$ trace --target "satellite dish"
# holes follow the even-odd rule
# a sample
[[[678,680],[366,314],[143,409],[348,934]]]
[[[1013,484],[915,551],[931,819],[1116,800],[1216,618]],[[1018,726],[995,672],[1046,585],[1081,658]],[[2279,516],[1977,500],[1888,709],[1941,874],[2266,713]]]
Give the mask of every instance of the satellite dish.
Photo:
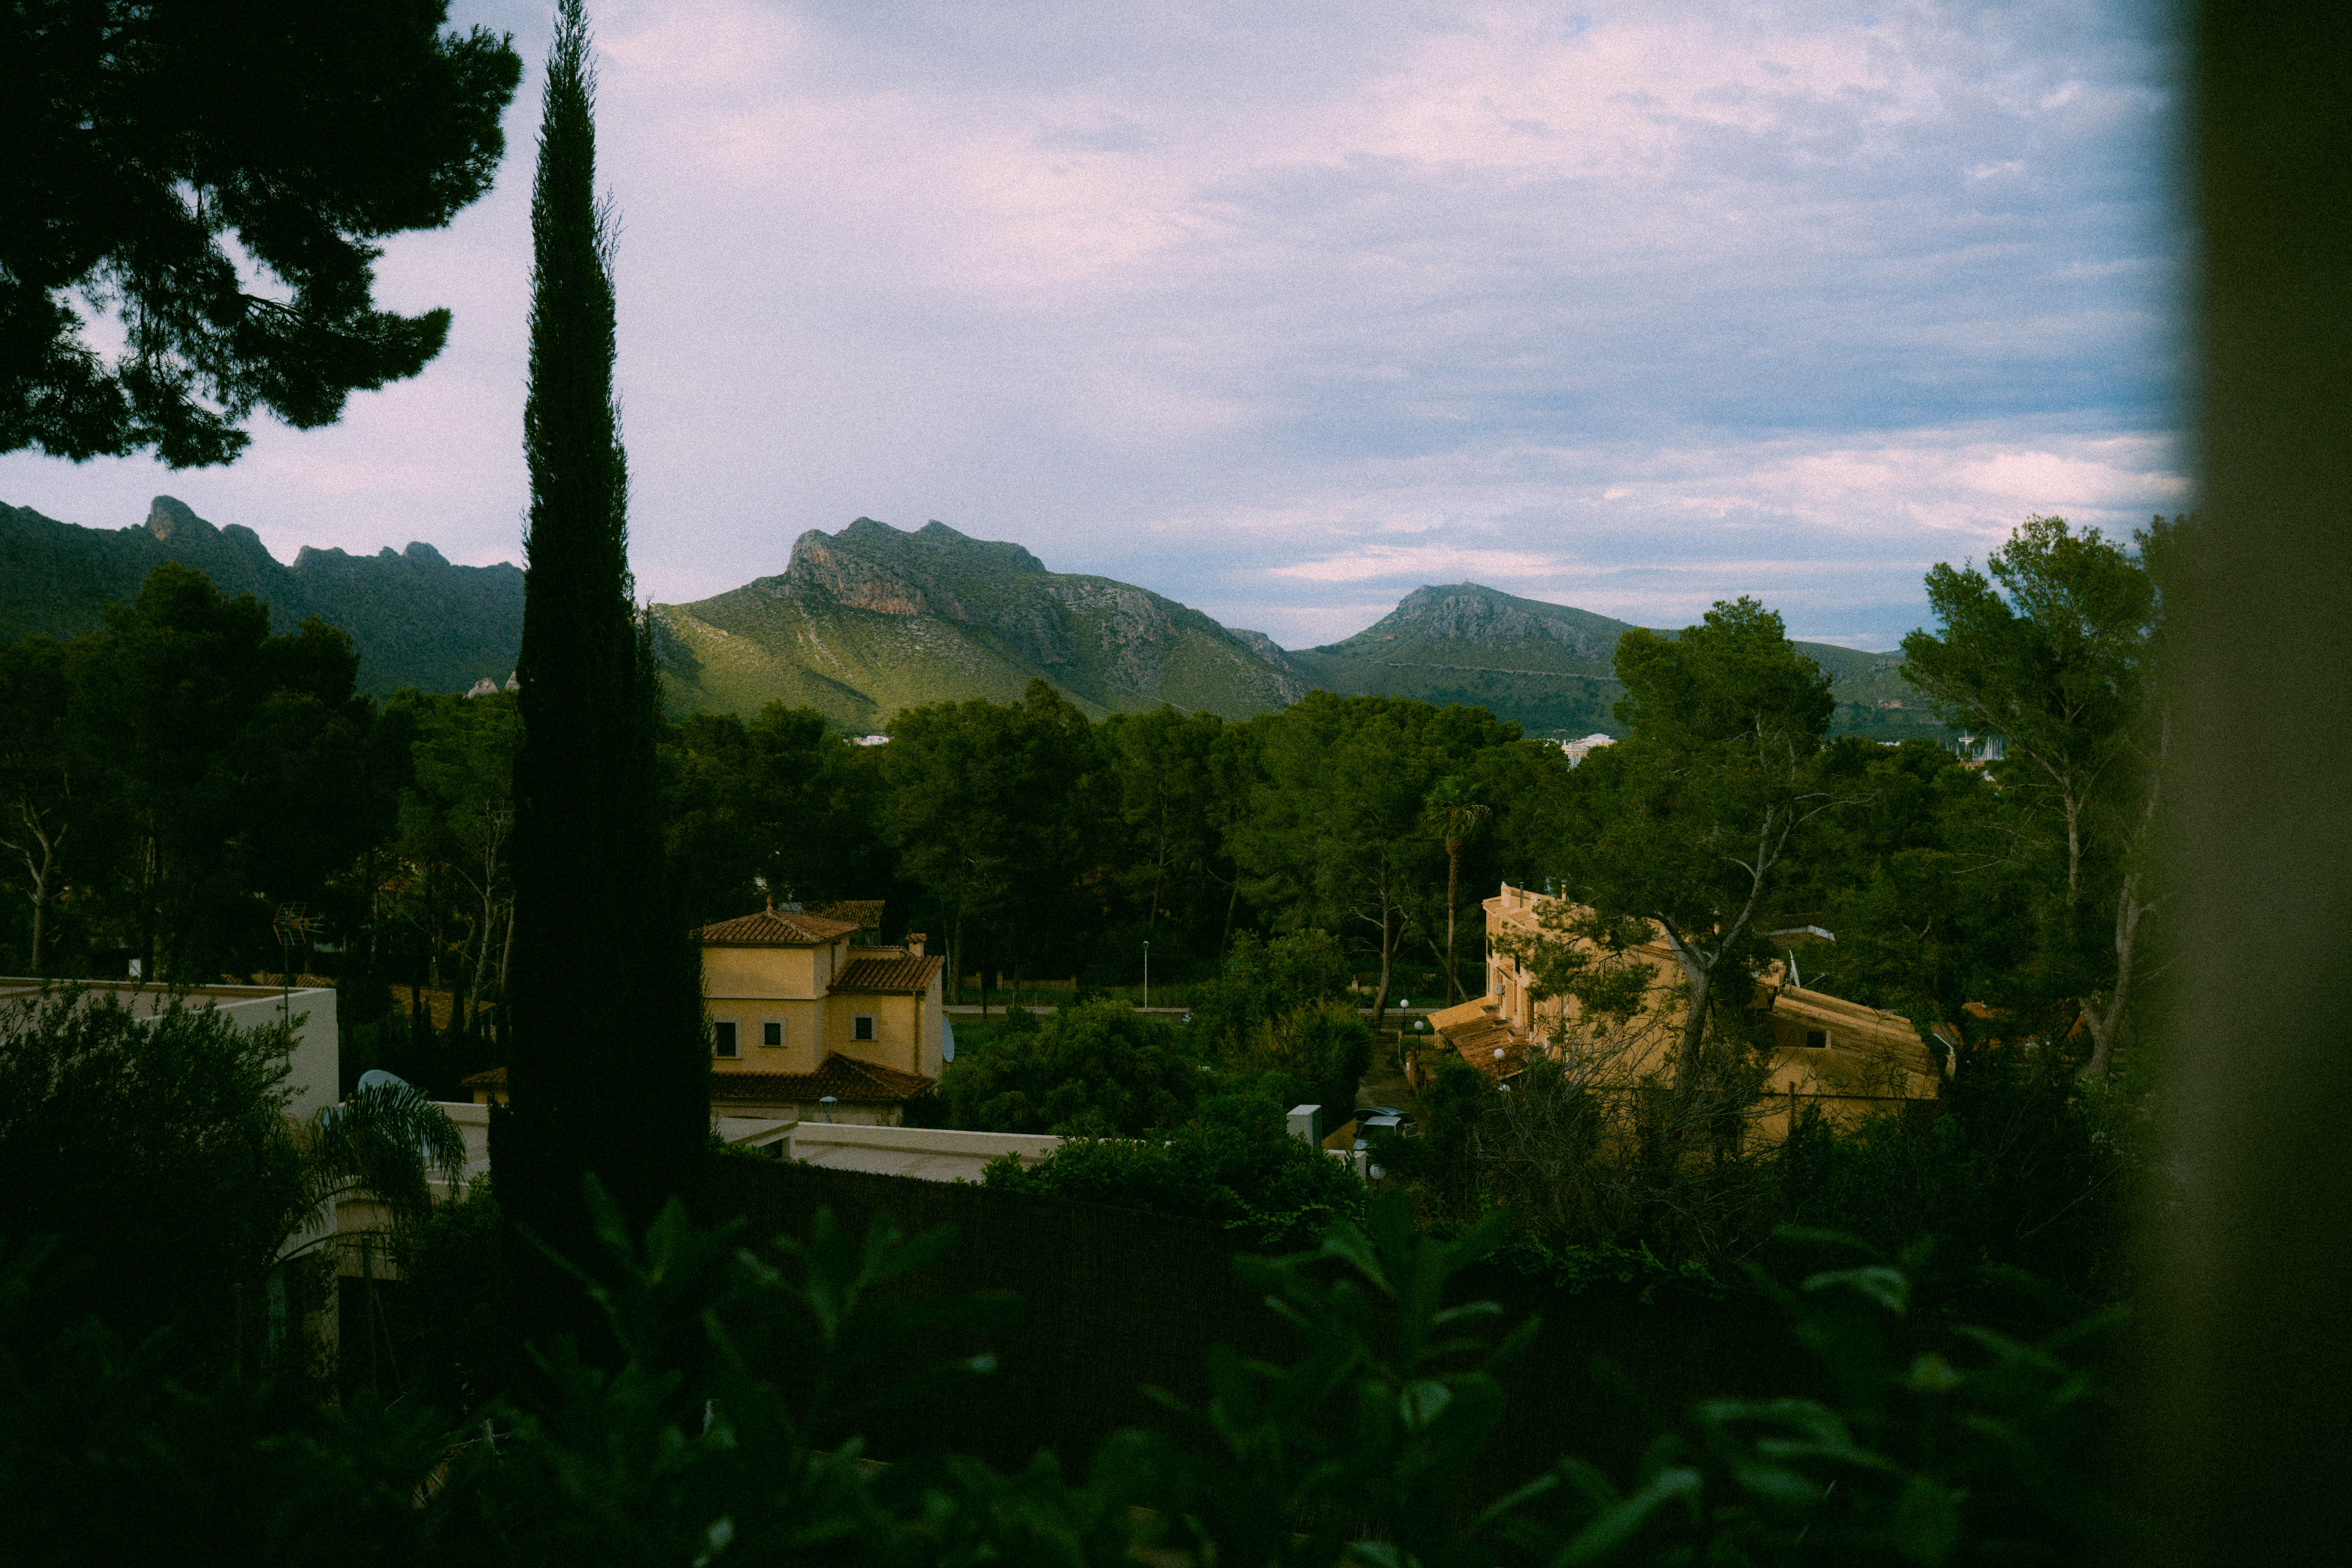
[[[357,1080],[356,1089],[361,1091],[385,1087],[412,1087],[394,1074],[380,1068],[367,1070]]]

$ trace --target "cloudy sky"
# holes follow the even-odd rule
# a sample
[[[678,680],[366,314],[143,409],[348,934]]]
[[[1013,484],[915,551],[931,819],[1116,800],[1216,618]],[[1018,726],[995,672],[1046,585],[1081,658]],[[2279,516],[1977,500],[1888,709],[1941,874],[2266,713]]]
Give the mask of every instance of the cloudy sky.
[[[1654,625],[1685,625],[1715,599],[1753,593],[1806,637],[1885,647],[1924,617],[1923,569],[1984,552],[2030,511],[2124,528],[2187,503],[2177,294],[2187,250],[2170,161],[2179,117],[2169,47],[2138,4],[1412,4],[1396,0],[594,1],[604,171],[623,217],[621,379],[635,483],[634,556],[642,593],[683,602],[782,569],[796,534],[866,516],[1023,542],[1054,568],[1126,578],[1299,647],[1360,630],[1416,584],[1468,580]],[[520,559],[529,190],[548,7],[456,0],[452,22],[509,30],[530,64],[496,191],[446,231],[393,240],[379,274],[387,304],[456,310],[449,349],[415,381],[353,399],[341,426],[306,435],[267,425],[235,468],[172,473],[152,462],[0,458],[0,499],[94,527],[135,523],[159,491],[257,531],[283,559],[305,542],[362,551],[422,538],[460,562]]]

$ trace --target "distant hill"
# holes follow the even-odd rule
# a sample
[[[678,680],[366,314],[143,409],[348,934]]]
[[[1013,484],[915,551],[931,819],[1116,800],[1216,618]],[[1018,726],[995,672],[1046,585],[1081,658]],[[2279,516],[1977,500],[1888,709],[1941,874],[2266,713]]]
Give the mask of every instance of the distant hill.
[[[312,616],[350,633],[360,657],[359,687],[382,697],[408,685],[434,691],[464,690],[484,678],[503,682],[515,668],[522,625],[524,573],[515,565],[455,566],[426,542],[356,558],[341,550],[300,549],[290,566],[277,562],[252,530],[235,523],[216,528],[173,497],[156,497],[143,524],[110,531],[61,522],[27,509],[0,504],[0,641],[36,632],[66,638],[101,625],[106,603],[130,601],[156,565],[171,560],[204,572],[227,595],[250,592],[269,605],[274,630],[288,631]]]
[[[1614,647],[1632,625],[1580,609],[1522,598],[1478,584],[1416,588],[1380,622],[1341,642],[1288,654],[1289,663],[1311,686],[1345,694],[1389,693],[1433,702],[1475,704],[1522,724],[1529,733],[1567,737],[1600,731],[1622,733],[1612,710],[1624,692],[1613,676]],[[1863,652],[1826,644],[1801,642],[1795,645],[1830,673],[1840,706],[1832,731],[1880,739],[1941,738],[1947,731],[1899,675],[1900,654]]]
[[[813,529],[795,540],[786,572],[693,604],[655,606],[656,645],[675,709],[754,712],[771,700],[814,708],[849,731],[879,731],[901,708],[976,697],[1002,702],[1018,697],[1032,679],[1044,678],[1090,716],[1150,710],[1162,703],[1237,718],[1286,707],[1307,689],[1268,637],[1225,628],[1201,613],[1141,588],[1103,577],[1052,572],[1020,544],[975,540],[936,521],[909,532],[862,517],[832,535]]]

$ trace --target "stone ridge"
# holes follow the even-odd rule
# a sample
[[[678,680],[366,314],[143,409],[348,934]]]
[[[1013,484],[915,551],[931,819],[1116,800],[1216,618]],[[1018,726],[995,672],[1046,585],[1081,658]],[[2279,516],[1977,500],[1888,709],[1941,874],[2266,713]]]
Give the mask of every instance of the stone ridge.
[[[1616,639],[1631,626],[1584,612],[1518,598],[1472,583],[1453,586],[1424,585],[1409,594],[1389,616],[1348,642],[1395,640],[1408,635],[1489,642],[1546,638],[1564,646],[1583,659],[1604,663],[1612,659]]]
[[[813,529],[797,537],[786,572],[696,604],[656,607],[657,642],[677,706],[706,702],[749,712],[769,699],[814,705],[844,728],[876,728],[903,706],[979,696],[1003,701],[1042,677],[1090,713],[1146,710],[1165,700],[1185,709],[1207,708],[1236,718],[1287,705],[1307,689],[1291,662],[1261,634],[1235,634],[1193,609],[1129,584],[1087,574],[1054,573],[1021,544],[973,539],[936,521],[909,532],[862,517],[831,535]]]
[[[356,558],[339,549],[301,548],[290,566],[278,562],[253,531],[237,523],[216,527],[173,497],[158,496],[142,523],[118,530],[91,529],[58,521],[30,509],[0,504],[0,641],[35,633],[67,638],[102,625],[107,603],[130,601],[156,566],[170,560],[203,572],[228,596],[249,593],[268,605],[274,631],[289,631],[312,616],[350,633],[361,659],[359,687],[380,697],[411,685],[430,691],[462,691],[484,678],[502,681],[516,665],[521,629],[523,573],[515,565],[455,566],[426,542]]]

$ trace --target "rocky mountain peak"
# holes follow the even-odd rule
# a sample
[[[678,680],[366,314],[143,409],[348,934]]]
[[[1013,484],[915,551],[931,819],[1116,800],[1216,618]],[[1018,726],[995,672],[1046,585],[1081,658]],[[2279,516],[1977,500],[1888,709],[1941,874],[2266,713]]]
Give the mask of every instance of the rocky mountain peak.
[[[183,502],[173,497],[159,495],[152,499],[150,511],[143,525],[148,532],[159,542],[169,542],[177,535],[184,542],[189,538],[209,535],[216,531],[211,524],[200,517]]]

